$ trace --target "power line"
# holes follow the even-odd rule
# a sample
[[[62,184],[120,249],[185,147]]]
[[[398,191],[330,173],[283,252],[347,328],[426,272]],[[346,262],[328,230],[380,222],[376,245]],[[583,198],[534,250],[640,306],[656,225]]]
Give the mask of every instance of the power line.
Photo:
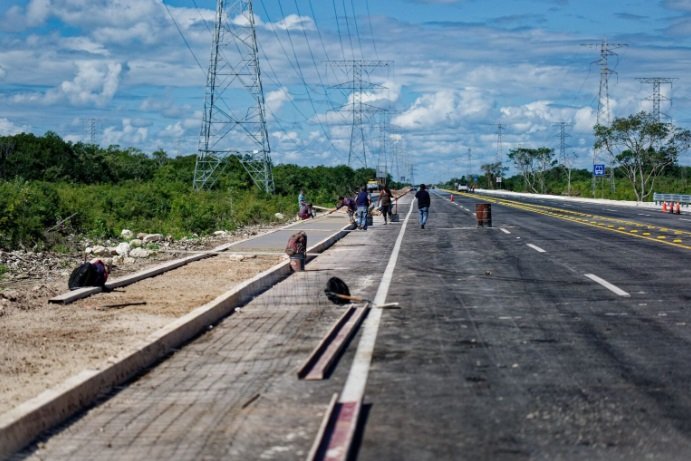
[[[192,55],[195,61],[203,73],[205,71],[204,67],[201,64],[193,50],[185,37],[184,33],[182,31],[177,22],[174,18],[168,6],[163,1],[162,3],[168,14],[168,15],[175,26],[178,32],[186,46]]]

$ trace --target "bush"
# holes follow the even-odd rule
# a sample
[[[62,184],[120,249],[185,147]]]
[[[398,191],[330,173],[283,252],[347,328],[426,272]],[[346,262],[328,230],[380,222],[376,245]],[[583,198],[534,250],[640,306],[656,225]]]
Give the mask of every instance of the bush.
[[[30,183],[21,179],[8,182],[0,182],[0,248],[13,249],[20,247],[26,247],[41,246],[45,241],[44,231],[56,221],[56,217],[59,213],[59,197],[55,190],[46,183]]]

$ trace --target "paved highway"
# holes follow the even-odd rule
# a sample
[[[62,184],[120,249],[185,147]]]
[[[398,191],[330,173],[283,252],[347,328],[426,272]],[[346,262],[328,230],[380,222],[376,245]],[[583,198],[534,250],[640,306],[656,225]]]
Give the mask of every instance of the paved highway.
[[[362,379],[365,409],[352,456],[360,460],[555,459],[580,460],[689,459],[691,451],[691,269],[684,217],[652,216],[638,216],[639,209],[607,211],[586,204],[576,211],[590,218],[487,199],[492,205],[493,227],[478,227],[471,210],[486,198],[469,195],[456,196],[453,203],[444,194],[434,195],[426,230],[416,225],[416,212],[406,215],[410,195],[400,204],[401,222],[385,226],[378,221],[367,231],[353,232],[307,266],[307,271],[293,275],[132,383],[105,398],[102,403],[54,432],[19,456],[23,459],[304,459],[316,436],[329,399]],[[323,296],[324,283],[332,274],[346,280],[353,294],[400,303],[403,308],[370,314],[361,330],[377,333],[368,374],[358,375],[356,350],[366,335],[356,336],[326,381],[308,382],[296,379],[296,369],[342,311]],[[388,265],[393,268],[388,289],[381,291]],[[592,216],[625,220],[617,223]]]

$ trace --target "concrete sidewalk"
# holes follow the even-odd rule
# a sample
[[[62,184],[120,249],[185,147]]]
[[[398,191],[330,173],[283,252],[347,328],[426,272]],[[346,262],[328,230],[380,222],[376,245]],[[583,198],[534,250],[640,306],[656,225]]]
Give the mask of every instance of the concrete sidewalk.
[[[145,341],[134,343],[132,349],[110,358],[101,366],[95,369],[87,369],[0,416],[0,460],[8,457],[46,430],[58,424],[91,405],[93,401],[119,384],[126,382],[152,366],[231,313],[235,307],[243,304],[290,275],[292,271],[287,259],[272,268],[241,284],[188,314],[173,321],[167,326],[150,335]],[[289,236],[300,230],[307,232],[309,254],[321,253],[347,234],[348,218],[344,213],[334,213],[305,221],[301,221],[273,231],[217,248],[202,257],[210,257],[219,252],[283,252]],[[174,260],[113,282],[123,286],[173,269],[189,261]],[[101,288],[84,288],[93,291],[84,296],[98,292]],[[78,290],[65,295],[75,294]]]

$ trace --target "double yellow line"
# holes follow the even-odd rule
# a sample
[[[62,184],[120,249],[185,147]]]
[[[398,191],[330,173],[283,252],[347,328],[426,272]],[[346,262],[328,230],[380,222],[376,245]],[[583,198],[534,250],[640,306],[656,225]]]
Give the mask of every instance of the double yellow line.
[[[691,250],[691,232],[623,219],[603,216],[548,206],[524,203],[506,199],[482,196],[482,200],[513,208],[515,208],[585,225],[620,234],[665,244],[680,248]],[[477,195],[456,193],[471,198],[477,198]]]

